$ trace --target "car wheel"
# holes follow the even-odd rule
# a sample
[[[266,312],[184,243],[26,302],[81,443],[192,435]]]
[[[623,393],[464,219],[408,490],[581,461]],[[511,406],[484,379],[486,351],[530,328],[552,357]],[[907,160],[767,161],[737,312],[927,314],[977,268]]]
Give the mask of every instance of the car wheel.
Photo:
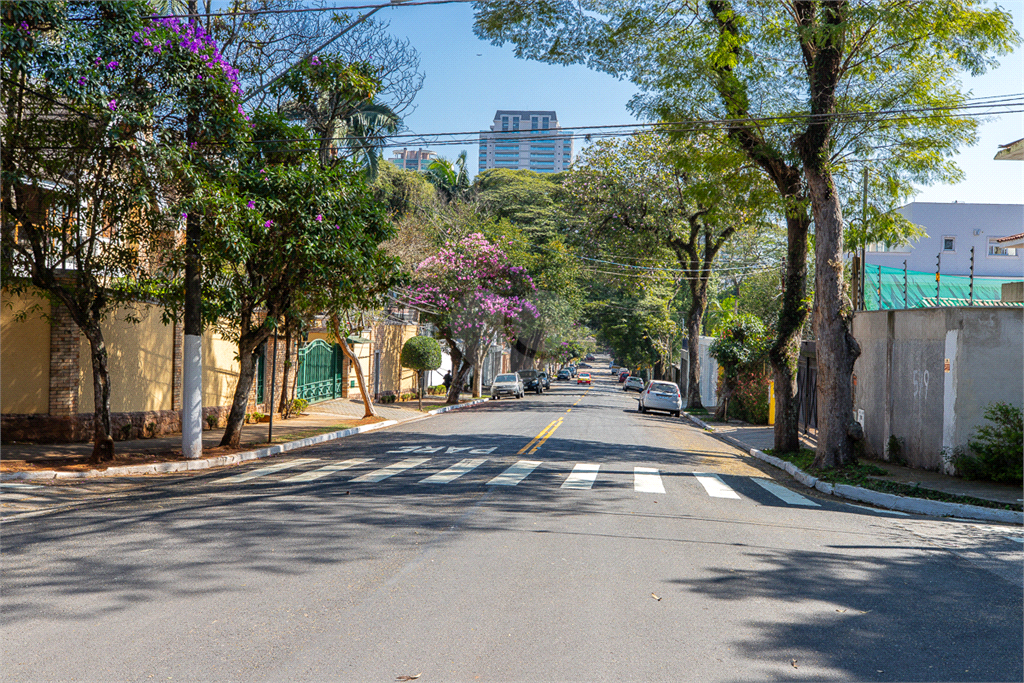
[[[672,416],[677,418],[680,417],[680,411],[672,411]]]

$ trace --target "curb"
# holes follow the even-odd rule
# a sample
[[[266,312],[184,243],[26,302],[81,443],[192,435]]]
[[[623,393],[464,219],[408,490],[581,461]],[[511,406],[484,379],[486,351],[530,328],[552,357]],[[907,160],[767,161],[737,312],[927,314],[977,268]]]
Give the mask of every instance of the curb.
[[[816,489],[826,494],[870,504],[880,507],[898,511],[931,516],[949,516],[984,521],[1008,523],[1020,525],[1024,524],[1024,513],[1011,510],[1002,510],[966,504],[952,503],[885,493],[851,485],[827,483],[807,474],[791,463],[753,448],[749,448],[750,455],[786,471],[807,487]]]
[[[47,471],[6,473],[0,475],[0,481],[93,478],[111,476],[138,475],[198,470],[238,464],[279,454],[288,451],[379,429],[401,423],[394,419],[381,422],[318,435],[255,450],[206,459],[178,462],[170,462],[142,465],[111,467],[104,470],[94,470],[70,472]]]
[[[427,412],[427,415],[439,415],[450,411],[474,406],[482,403],[486,403],[488,399],[478,399],[470,402],[439,408]]]
[[[713,433],[715,429],[703,421],[696,417],[689,414],[684,411],[682,414],[689,420],[701,428]]]

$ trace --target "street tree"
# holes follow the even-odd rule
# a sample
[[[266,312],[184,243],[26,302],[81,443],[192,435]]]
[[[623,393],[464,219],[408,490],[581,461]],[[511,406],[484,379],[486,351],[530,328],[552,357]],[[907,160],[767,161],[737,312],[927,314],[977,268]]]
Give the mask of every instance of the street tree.
[[[805,299],[807,234],[813,216],[815,228],[815,329],[819,359],[818,396],[819,433],[816,465],[830,467],[852,459],[858,431],[852,419],[852,368],[860,348],[850,332],[850,308],[843,296],[843,194],[855,191],[858,167],[866,162],[885,181],[880,187],[895,198],[912,192],[912,184],[957,179],[960,171],[948,160],[951,153],[976,139],[977,119],[961,112],[967,98],[960,85],[960,72],[981,73],[1020,42],[1008,12],[967,0],[956,3],[830,0],[792,0],[785,2],[710,0],[666,6],[652,1],[580,2],[560,0],[538,4],[517,1],[478,4],[476,32],[497,43],[513,42],[518,56],[558,63],[582,63],[634,81],[643,91],[630,103],[636,113],[671,123],[679,137],[710,124],[724,129],[733,145],[761,168],[775,186],[787,217],[788,249],[782,311],[771,356],[776,388],[776,448],[786,452],[799,448],[795,389],[800,333],[809,308]]]
[[[222,445],[237,447],[260,346],[275,332],[283,316],[292,311],[321,311],[334,315],[343,310],[372,307],[396,280],[398,263],[378,246],[394,234],[389,220],[375,200],[360,170],[349,162],[321,167],[313,147],[277,149],[254,147],[241,154],[230,182],[201,184],[194,201],[202,208],[208,226],[202,243],[205,268],[204,315],[238,342],[240,370]],[[257,141],[301,138],[303,129],[285,124],[276,114],[266,113],[255,117]]]
[[[400,361],[402,366],[416,371],[418,379],[418,409],[422,410],[423,372],[435,370],[441,366],[442,356],[440,345],[435,338],[423,336],[415,336],[406,341],[401,352]]]
[[[526,321],[537,316],[536,306],[527,298],[535,291],[535,285],[525,269],[511,264],[507,255],[500,246],[492,243],[483,234],[475,233],[447,243],[437,254],[426,259],[415,268],[409,298],[424,310],[423,317],[435,325],[448,345],[453,365],[453,381],[447,397],[447,404],[457,404],[466,376],[471,368],[475,368],[477,379],[481,374],[481,363],[492,341],[508,341]]]
[[[248,128],[239,109],[237,76],[208,36],[174,20],[150,20],[147,2],[106,2],[98,3],[8,3],[3,10],[3,277],[5,286],[15,291],[35,287],[66,310],[89,342],[94,396],[94,462],[114,458],[110,419],[111,386],[102,324],[120,306],[134,304],[163,266],[164,254],[178,229],[177,215],[163,210],[183,174],[208,174],[214,154],[212,144],[225,145],[246,137]],[[195,145],[185,146],[185,131],[189,118],[194,122]]]
[[[566,182],[578,216],[582,217],[577,238],[584,244],[597,245],[612,253],[645,257],[667,249],[674,258],[673,270],[689,289],[686,329],[689,349],[696,349],[708,300],[711,277],[720,251],[736,233],[767,231],[774,209],[773,196],[759,171],[718,136],[699,134],[673,143],[666,135],[643,133],[618,141],[597,141],[580,155]],[[687,406],[701,408],[699,353],[689,354]]]

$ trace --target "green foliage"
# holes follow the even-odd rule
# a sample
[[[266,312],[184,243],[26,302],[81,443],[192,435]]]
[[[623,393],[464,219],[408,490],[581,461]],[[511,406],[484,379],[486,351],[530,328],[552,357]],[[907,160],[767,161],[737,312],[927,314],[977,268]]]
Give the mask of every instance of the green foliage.
[[[440,197],[446,202],[450,202],[464,198],[470,190],[470,185],[467,167],[467,151],[461,151],[454,164],[450,160],[443,158],[438,158],[431,163],[424,175],[430,183],[434,185]]]
[[[985,417],[990,423],[979,427],[969,443],[971,455],[965,454],[953,457],[953,463],[959,473],[966,479],[983,479],[1000,482],[1021,484],[1024,478],[1024,416],[1022,409],[1004,402],[993,402],[985,409]]]
[[[302,398],[294,398],[287,405],[284,417],[287,418],[293,415],[301,415],[304,410],[309,406],[309,401]]]
[[[752,424],[768,425],[770,401],[769,390],[771,374],[766,365],[759,370],[739,373],[736,377],[734,390],[728,405],[729,417],[734,417]]]
[[[439,342],[432,337],[416,336],[407,340],[402,348],[400,360],[402,366],[418,371],[434,370],[440,367],[442,362],[442,356]]]
[[[709,352],[718,362],[726,382],[734,382],[741,373],[752,373],[760,370],[766,359],[771,340],[762,322],[756,317],[749,315],[736,315],[717,330],[717,339],[710,345]]]

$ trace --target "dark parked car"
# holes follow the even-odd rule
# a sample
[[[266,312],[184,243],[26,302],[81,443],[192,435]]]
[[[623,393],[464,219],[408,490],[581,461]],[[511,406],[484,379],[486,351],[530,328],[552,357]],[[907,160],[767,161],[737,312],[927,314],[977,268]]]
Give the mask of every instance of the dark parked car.
[[[522,380],[525,391],[533,391],[540,395],[545,388],[546,374],[535,370],[520,370],[518,373]]]
[[[565,368],[558,370],[556,378],[558,380],[563,380],[567,381],[571,378],[571,374],[569,370]]]

